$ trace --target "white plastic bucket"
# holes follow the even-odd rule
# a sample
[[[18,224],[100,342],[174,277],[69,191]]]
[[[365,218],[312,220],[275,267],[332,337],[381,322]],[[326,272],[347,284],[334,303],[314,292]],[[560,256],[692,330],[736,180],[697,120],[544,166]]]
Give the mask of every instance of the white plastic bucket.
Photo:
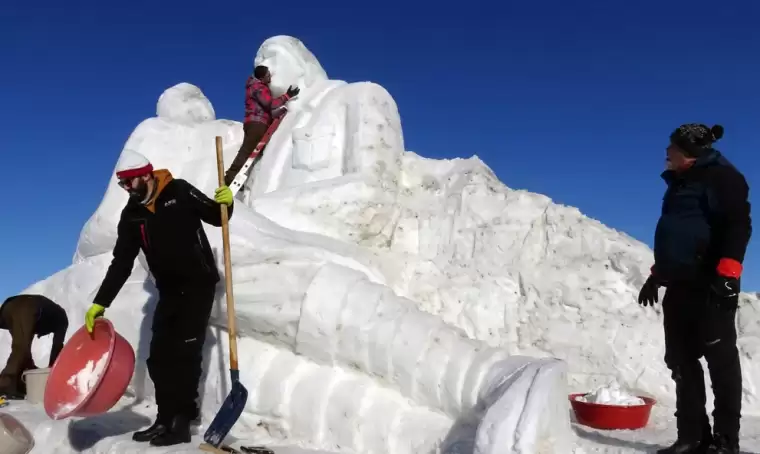
[[[26,385],[27,392],[26,396],[26,400],[31,403],[39,404],[43,403],[44,399],[45,389],[48,377],[51,370],[50,368],[42,368],[40,369],[34,369],[26,371],[22,374],[22,379]]]
[[[8,414],[0,413],[0,454],[28,454],[34,446],[34,441],[30,432],[15,418]]]

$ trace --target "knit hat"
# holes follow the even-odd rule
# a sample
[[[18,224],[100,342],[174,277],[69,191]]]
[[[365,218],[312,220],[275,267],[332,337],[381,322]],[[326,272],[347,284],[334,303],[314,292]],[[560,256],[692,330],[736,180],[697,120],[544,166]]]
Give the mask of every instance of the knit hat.
[[[141,154],[131,150],[124,150],[121,157],[116,166],[116,176],[120,179],[127,179],[147,175],[153,171],[153,167],[146,157]]]
[[[688,156],[696,158],[703,155],[712,148],[712,144],[723,137],[724,129],[721,125],[714,125],[711,129],[703,124],[690,123],[682,125],[670,134],[670,142],[682,149]]]

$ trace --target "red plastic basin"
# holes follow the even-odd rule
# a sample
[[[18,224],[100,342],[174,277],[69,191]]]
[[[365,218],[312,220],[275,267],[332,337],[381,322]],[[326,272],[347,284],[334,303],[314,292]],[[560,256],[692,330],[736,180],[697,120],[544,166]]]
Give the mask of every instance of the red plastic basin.
[[[640,429],[646,426],[649,420],[652,408],[656,402],[655,399],[644,396],[637,396],[646,402],[642,405],[625,406],[588,403],[576,400],[579,397],[584,395],[584,393],[570,394],[569,399],[577,420],[579,423],[593,428],[607,430],[633,430]]]
[[[135,353],[130,344],[116,332],[111,322],[103,318],[97,318],[91,336],[83,325],[69,340],[64,346],[49,375],[44,393],[44,407],[48,416],[55,420],[66,418],[71,416],[84,417],[101,414],[111,409],[123,395],[133,375],[135,363]],[[67,383],[83,369],[92,368],[100,359],[105,365],[97,378],[92,380],[92,385],[87,392],[80,393],[75,384]],[[108,355],[102,360],[104,354]]]

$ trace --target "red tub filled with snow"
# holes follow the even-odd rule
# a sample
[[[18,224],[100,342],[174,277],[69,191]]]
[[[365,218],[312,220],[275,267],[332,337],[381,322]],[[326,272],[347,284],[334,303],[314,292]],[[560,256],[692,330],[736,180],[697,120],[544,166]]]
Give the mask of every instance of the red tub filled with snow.
[[[95,321],[92,336],[83,325],[66,343],[49,374],[45,391],[44,402],[45,410],[49,417],[56,420],[72,416],[85,417],[103,413],[111,409],[123,395],[132,377],[135,363],[135,353],[130,344],[116,332],[110,321],[100,318]]]
[[[623,392],[616,386],[601,388],[593,393],[576,393],[569,396],[570,402],[577,420],[581,424],[597,429],[610,430],[634,430],[644,428],[648,423],[652,408],[656,402],[653,398],[645,396],[636,396]]]

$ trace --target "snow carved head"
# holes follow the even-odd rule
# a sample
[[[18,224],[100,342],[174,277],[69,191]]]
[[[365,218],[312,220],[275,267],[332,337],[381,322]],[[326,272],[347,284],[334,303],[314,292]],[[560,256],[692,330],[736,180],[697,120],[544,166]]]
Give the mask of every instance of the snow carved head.
[[[283,94],[290,85],[296,85],[303,90],[321,81],[327,80],[327,75],[317,59],[306,47],[301,41],[293,37],[280,35],[264,40],[258,51],[254,61],[254,66],[263,65],[268,67],[272,76],[272,81],[270,85],[273,95],[277,96]]]
[[[164,91],[160,97],[157,104],[157,116],[172,121],[180,123],[200,123],[215,120],[215,112],[211,103],[208,99],[197,86],[187,83],[180,83]]]

